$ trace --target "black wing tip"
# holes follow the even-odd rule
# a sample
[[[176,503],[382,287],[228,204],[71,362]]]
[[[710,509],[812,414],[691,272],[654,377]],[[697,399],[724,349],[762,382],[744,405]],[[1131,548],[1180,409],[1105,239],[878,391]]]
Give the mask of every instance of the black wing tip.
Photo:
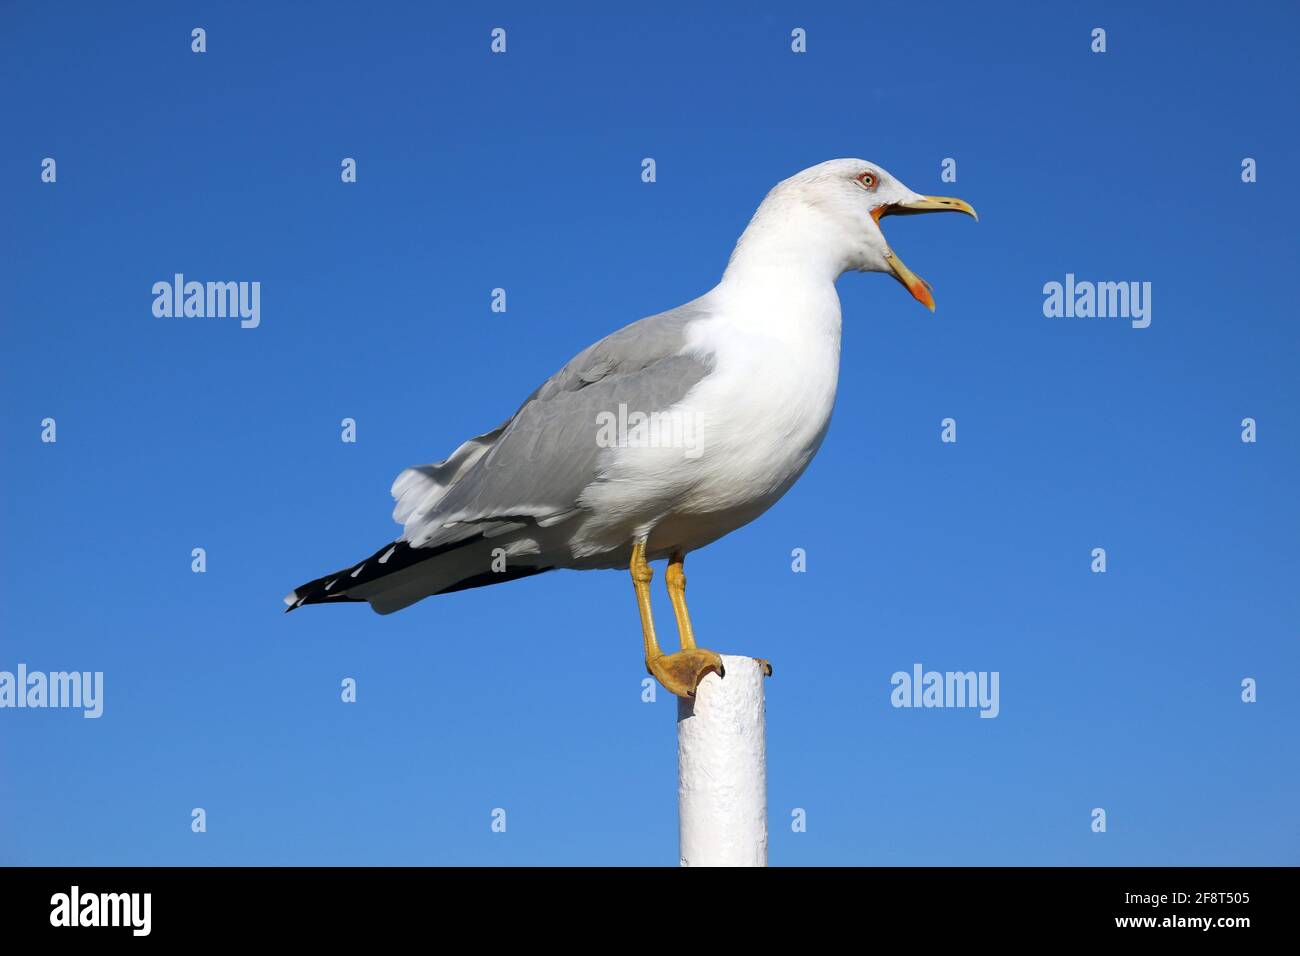
[[[364,585],[482,539],[482,533],[476,533],[462,539],[428,548],[417,548],[402,540],[390,542],[361,563],[318,578],[296,588],[284,598],[287,613],[304,605],[334,603],[365,603],[368,599],[348,596],[345,589]],[[452,591],[511,579],[514,574],[488,576],[490,580],[455,586]],[[332,593],[325,589],[337,581],[341,582],[340,588]]]
[[[292,596],[284,598],[287,605],[284,613],[288,613],[305,605],[335,603],[365,603],[366,599],[348,596],[344,593],[326,594],[319,590],[312,593],[304,593],[306,586],[295,591]],[[301,597],[295,596],[301,593]]]

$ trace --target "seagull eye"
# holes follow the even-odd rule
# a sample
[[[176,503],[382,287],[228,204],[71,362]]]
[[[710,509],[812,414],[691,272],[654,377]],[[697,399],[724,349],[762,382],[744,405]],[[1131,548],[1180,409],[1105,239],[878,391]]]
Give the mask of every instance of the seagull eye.
[[[857,177],[857,181],[865,188],[869,190],[874,190],[878,182],[877,177],[872,172],[864,172]]]

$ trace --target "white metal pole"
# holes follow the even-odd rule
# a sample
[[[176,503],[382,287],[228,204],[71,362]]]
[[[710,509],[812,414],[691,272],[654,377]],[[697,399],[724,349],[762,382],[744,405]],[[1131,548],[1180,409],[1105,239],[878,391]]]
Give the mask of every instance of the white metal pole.
[[[750,657],[722,655],[725,679],[709,673],[699,684],[694,700],[678,698],[679,812],[680,865],[685,866],[767,866],[764,664]]]

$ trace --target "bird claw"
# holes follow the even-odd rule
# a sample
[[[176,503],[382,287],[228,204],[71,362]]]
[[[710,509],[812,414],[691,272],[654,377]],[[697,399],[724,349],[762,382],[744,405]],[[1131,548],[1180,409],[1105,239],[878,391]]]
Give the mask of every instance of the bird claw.
[[[693,698],[700,681],[711,671],[725,678],[725,670],[721,657],[714,652],[701,648],[692,648],[667,655],[663,655],[647,660],[647,670],[654,677],[670,692],[681,698]]]

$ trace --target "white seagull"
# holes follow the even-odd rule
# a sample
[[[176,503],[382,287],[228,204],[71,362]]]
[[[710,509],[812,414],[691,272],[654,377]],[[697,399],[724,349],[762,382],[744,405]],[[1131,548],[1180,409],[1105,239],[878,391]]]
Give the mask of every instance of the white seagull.
[[[887,215],[951,211],[976,214],[962,199],[918,195],[873,162],[840,158],[813,166],[780,183],[768,193],[734,248],[720,283],[704,295],[674,309],[636,321],[585,349],[537,389],[506,422],[464,443],[443,461],[405,469],[391,486],[402,536],[363,561],[298,587],[285,599],[290,611],[305,604],[366,601],[381,615],[402,609],[428,596],[494,584],[555,569],[630,569],[641,619],[647,670],[675,695],[690,697],[704,674],[724,671],[719,655],[696,645],[685,601],[684,556],[755,519],[782,497],[808,466],[827,432],[837,388],[842,323],[835,281],[848,270],[890,273],[933,312],[930,286],[907,268],[886,242],[878,222]],[[657,642],[650,607],[651,560],[668,559],[666,579],[678,626],[681,651],[664,655]]]

